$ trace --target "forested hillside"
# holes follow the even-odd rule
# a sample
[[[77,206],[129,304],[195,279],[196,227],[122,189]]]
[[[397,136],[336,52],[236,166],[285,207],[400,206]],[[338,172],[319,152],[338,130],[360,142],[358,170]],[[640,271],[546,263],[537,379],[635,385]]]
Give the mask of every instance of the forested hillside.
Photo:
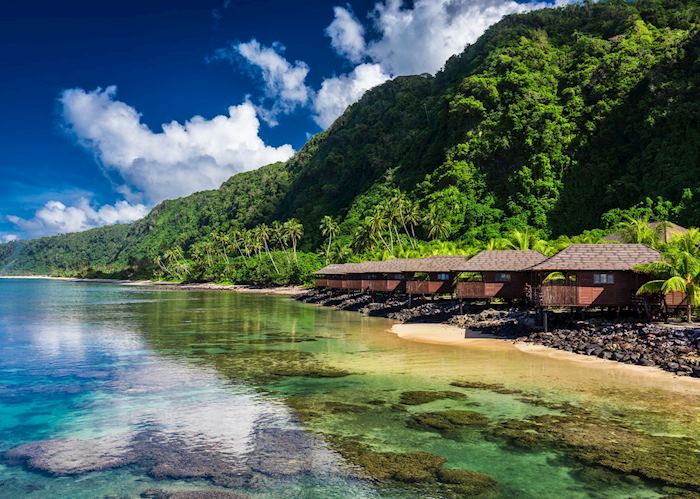
[[[167,251],[176,248],[186,260],[197,246],[216,234],[229,242],[254,227],[296,218],[303,226],[299,248],[339,260],[376,250],[391,253],[404,246],[401,239],[436,240],[456,242],[455,246],[474,247],[517,229],[545,238],[578,234],[587,229],[612,227],[626,213],[650,215],[688,225],[697,225],[700,214],[700,13],[698,2],[675,0],[620,0],[543,10],[507,17],[489,29],[478,41],[450,59],[439,74],[399,77],[368,92],[327,130],[310,140],[291,160],[232,177],[219,189],[161,203],[144,219],[130,225],[106,227],[80,233],[0,245],[0,268],[3,272],[72,273],[88,268],[131,275],[153,275]],[[402,231],[382,226],[382,220],[393,219]]]

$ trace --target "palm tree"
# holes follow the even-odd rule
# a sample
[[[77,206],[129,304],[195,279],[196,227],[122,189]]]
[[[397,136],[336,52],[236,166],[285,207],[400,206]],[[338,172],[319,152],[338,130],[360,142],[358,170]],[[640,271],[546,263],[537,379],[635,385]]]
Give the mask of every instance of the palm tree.
[[[432,210],[426,215],[425,220],[428,230],[428,236],[432,239],[445,239],[449,233],[450,228],[449,223],[445,218],[437,214],[435,210]]]
[[[242,232],[237,229],[233,229],[228,233],[229,241],[229,249],[232,251],[238,251],[241,256],[244,256],[243,245],[243,241]]]
[[[665,224],[659,224],[655,230],[650,223],[648,214],[645,216],[636,218],[629,216],[625,216],[625,220],[618,225],[619,230],[625,243],[632,243],[645,244],[652,247],[657,248],[661,241],[661,235],[659,231],[664,231]]]
[[[639,266],[638,270],[660,277],[660,279],[650,281],[642,285],[637,292],[637,294],[661,293],[666,294],[679,291],[685,295],[688,322],[692,322],[692,308],[700,305],[700,231],[694,229],[683,235],[673,239],[671,244],[666,250],[663,261]]]
[[[288,239],[285,230],[283,226],[280,221],[274,220],[271,225],[271,238],[278,246],[284,252],[288,265],[290,262],[290,258],[287,250],[288,246]]]
[[[283,225],[286,234],[289,239],[292,243],[293,254],[296,262],[297,260],[297,243],[303,235],[304,231],[303,226],[295,217],[286,221]]]
[[[506,245],[509,249],[524,250],[530,250],[535,246],[539,239],[535,233],[531,232],[529,228],[522,231],[517,229],[514,230],[508,235]]]
[[[386,221],[384,213],[380,206],[376,206],[372,213],[366,220],[368,220],[370,232],[372,239],[381,241],[388,252],[391,252],[391,248],[383,236],[384,231],[386,227]]]
[[[279,270],[269,248],[269,242],[271,234],[271,230],[269,226],[263,223],[257,226],[257,237],[263,247],[269,258],[277,274],[279,274]]]
[[[351,247],[355,252],[361,252],[365,250],[374,248],[374,241],[371,227],[369,221],[369,217],[366,217],[365,221],[358,226],[353,236]]]
[[[333,239],[337,234],[339,230],[339,226],[337,222],[330,216],[327,215],[322,218],[320,225],[320,229],[323,236],[327,238],[326,257],[326,262],[328,262],[331,246]]]
[[[420,210],[417,204],[405,199],[402,212],[402,223],[407,234],[411,242],[413,249],[416,249],[416,243],[415,226],[420,223]],[[407,227],[410,228],[410,235],[408,232]]]

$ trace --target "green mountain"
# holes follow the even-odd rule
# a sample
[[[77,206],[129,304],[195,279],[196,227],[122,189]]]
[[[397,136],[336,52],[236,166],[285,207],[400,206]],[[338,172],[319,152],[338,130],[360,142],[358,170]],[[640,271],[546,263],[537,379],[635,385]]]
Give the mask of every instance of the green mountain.
[[[347,244],[379,203],[400,190],[421,212],[441,221],[440,238],[467,244],[487,240],[511,229],[528,227],[547,238],[608,225],[622,211],[649,200],[664,216],[682,224],[697,225],[700,213],[700,8],[694,0],[619,0],[542,10],[504,18],[460,54],[453,56],[439,74],[399,77],[368,92],[324,132],[311,139],[291,160],[233,176],[218,189],[160,203],[147,217],[132,224],[99,228],[83,232],[0,245],[0,271],[69,272],[88,266],[114,271],[133,268],[148,276],[156,256],[177,245],[185,249],[214,233],[297,217],[305,227],[301,248],[315,251],[323,242],[318,223],[325,214],[341,221],[337,241]],[[416,236],[427,239],[431,228],[419,222]]]

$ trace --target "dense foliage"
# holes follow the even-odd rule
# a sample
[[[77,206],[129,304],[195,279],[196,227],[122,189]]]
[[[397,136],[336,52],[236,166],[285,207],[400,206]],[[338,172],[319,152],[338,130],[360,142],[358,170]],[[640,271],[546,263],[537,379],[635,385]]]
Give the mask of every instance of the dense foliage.
[[[291,160],[234,176],[218,189],[159,204],[146,218],[131,225],[107,227],[81,233],[0,245],[0,268],[3,272],[100,273],[124,276],[155,276],[167,251],[181,251],[181,260],[195,261],[212,234],[229,235],[294,218],[304,228],[299,248],[326,261],[448,252],[470,253],[479,247],[504,245],[503,239],[548,240],[547,252],[573,239],[566,236],[588,231],[576,240],[596,240],[630,216],[672,221],[695,226],[700,210],[700,58],[700,8],[697,2],[680,0],[608,0],[508,16],[490,29],[475,43],[450,59],[439,74],[397,78],[372,90],[343,114],[328,130],[311,139]],[[252,279],[219,272],[197,271],[193,263],[186,276],[190,279]],[[249,257],[261,264],[270,256],[256,253]],[[268,280],[277,279],[282,272],[273,268]],[[275,251],[290,252],[277,243]]]

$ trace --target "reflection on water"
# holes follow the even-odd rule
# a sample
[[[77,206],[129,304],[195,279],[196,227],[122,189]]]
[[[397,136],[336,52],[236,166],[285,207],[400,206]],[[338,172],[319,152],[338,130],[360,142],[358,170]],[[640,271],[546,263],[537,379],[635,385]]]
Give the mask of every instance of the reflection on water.
[[[674,473],[636,460],[638,455],[610,457],[601,435],[592,431],[581,442],[573,437],[596,426],[626,444],[670,453],[689,450],[700,438],[700,387],[698,382],[570,362],[521,352],[508,345],[463,349],[404,342],[388,332],[389,322],[297,303],[284,297],[207,292],[171,292],[115,286],[43,281],[1,280],[0,291],[0,452],[8,451],[0,468],[0,497],[92,497],[106,495],[137,496],[147,490],[233,490],[253,496],[321,497],[485,495],[531,497],[654,497],[668,492],[670,482],[691,491],[695,486],[681,468]],[[619,469],[622,458],[633,466]]]

